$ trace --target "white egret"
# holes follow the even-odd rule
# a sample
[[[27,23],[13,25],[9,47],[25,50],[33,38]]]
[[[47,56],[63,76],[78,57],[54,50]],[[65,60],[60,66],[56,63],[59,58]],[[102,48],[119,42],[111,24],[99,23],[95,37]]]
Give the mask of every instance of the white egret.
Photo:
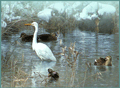
[[[30,25],[35,27],[35,31],[33,36],[32,47],[32,48],[36,53],[41,60],[47,60],[52,61],[56,61],[56,59],[49,47],[45,44],[41,43],[37,43],[37,37],[38,27],[38,23],[37,22],[33,22],[29,24],[24,24],[26,25]]]

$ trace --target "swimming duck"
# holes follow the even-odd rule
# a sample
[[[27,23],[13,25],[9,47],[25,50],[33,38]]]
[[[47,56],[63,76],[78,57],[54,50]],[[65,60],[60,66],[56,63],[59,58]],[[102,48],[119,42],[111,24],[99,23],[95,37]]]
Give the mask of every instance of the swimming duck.
[[[38,35],[38,40],[41,40],[45,42],[50,41],[57,40],[57,33],[52,33],[50,34],[44,34]]]
[[[58,34],[56,33],[52,33],[50,34],[45,34],[37,35],[37,41],[40,42],[40,41],[47,42],[57,40],[57,38]],[[22,41],[28,42],[32,42],[33,36],[34,35],[28,35],[25,33],[21,33],[21,36],[20,37]]]
[[[58,79],[59,78],[59,74],[56,72],[49,68],[48,71],[49,72],[48,77],[53,77],[51,78]]]
[[[106,56],[108,57],[102,58],[100,56],[100,58],[96,60],[96,58],[94,64],[94,65],[98,65],[97,66],[101,65],[108,66],[112,66],[112,57],[110,56]]]
[[[28,42],[32,42],[33,36],[34,35],[26,35],[26,33],[21,33],[20,37],[22,41]],[[37,40],[38,40],[38,39],[37,38]]]
[[[25,24],[26,25],[30,25],[35,27],[35,31],[33,36],[32,47],[32,48],[36,53],[41,60],[54,61],[56,61],[56,59],[51,50],[46,44],[42,43],[37,43],[37,37],[38,27],[38,23],[36,22],[31,22],[33,23]]]

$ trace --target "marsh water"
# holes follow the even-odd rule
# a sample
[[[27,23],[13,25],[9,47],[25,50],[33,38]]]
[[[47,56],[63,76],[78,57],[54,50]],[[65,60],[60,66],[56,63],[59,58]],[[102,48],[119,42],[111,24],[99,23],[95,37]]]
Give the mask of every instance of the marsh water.
[[[76,28],[75,30],[65,33],[65,35],[60,34],[57,40],[57,41],[46,42],[42,42],[49,46],[52,51],[54,54],[57,60],[58,61],[54,62],[41,61],[34,51],[33,51],[31,46],[32,42],[24,42],[19,39],[21,32],[14,34],[10,36],[3,36],[1,42],[1,55],[3,59],[7,58],[7,60],[2,60],[1,65],[2,69],[1,70],[1,87],[19,86],[23,85],[18,81],[15,82],[16,79],[26,79],[26,81],[24,81],[24,88],[25,87],[77,87],[119,87],[119,33],[112,34],[108,34],[86,31],[81,31],[80,29]],[[66,51],[67,53],[68,51],[71,43],[75,43],[75,50],[79,52],[74,68],[71,68],[65,60],[65,57],[59,53],[62,53],[62,47],[67,46]],[[94,66],[94,60],[99,58],[100,57],[105,57],[109,55],[112,57],[112,66]],[[48,68],[51,68],[59,73],[59,79],[57,80],[52,80],[47,77],[48,75]],[[23,71],[26,76],[20,77],[20,71]],[[41,33],[45,31],[43,29],[39,29],[39,33]],[[86,63],[91,63],[90,67],[87,66]],[[60,40],[62,40],[62,45],[60,44]],[[31,31],[32,35],[34,31]]]

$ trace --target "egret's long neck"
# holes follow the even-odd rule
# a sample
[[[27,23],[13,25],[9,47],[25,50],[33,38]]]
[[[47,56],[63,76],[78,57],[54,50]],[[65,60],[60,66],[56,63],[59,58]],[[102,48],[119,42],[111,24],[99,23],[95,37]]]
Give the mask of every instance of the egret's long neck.
[[[33,51],[36,43],[37,45],[37,35],[38,29],[38,25],[35,26],[35,31],[33,37],[32,45]]]

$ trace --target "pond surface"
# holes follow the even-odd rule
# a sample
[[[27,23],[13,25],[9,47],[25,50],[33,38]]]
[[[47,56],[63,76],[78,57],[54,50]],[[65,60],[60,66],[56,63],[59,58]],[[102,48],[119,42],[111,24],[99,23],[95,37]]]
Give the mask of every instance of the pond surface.
[[[80,31],[77,27],[74,31],[66,33],[64,37],[61,33],[57,41],[46,42],[42,42],[44,43],[50,47],[50,48],[53,52],[57,60],[58,61],[54,62],[41,61],[34,51],[33,51],[31,46],[32,42],[24,42],[19,39],[20,33],[14,34],[12,36],[6,37],[2,37],[1,47],[1,51],[3,59],[1,60],[2,64],[1,75],[1,86],[4,87],[18,86],[31,87],[119,87],[119,37],[119,33],[111,34],[105,34],[92,32],[82,31]],[[70,44],[75,42],[75,50],[79,52],[79,54],[76,61],[74,65],[74,67],[69,66],[68,62],[65,60],[65,56],[61,55],[62,51],[62,47],[67,46],[66,50],[67,54],[69,50]],[[100,57],[105,57],[109,55],[112,57],[112,66],[94,66],[94,60],[99,58]],[[59,73],[59,79],[57,80],[53,80],[48,78],[48,68],[51,68]],[[22,82],[16,81],[17,78],[23,79],[27,79],[24,82],[24,86]],[[92,64],[89,68],[86,64],[86,62]],[[25,76],[21,77],[20,76],[20,72]],[[60,45],[60,41],[62,38],[62,46]],[[32,31],[31,34],[33,33]],[[7,60],[4,59],[6,58]],[[26,76],[24,75],[27,74]]]

